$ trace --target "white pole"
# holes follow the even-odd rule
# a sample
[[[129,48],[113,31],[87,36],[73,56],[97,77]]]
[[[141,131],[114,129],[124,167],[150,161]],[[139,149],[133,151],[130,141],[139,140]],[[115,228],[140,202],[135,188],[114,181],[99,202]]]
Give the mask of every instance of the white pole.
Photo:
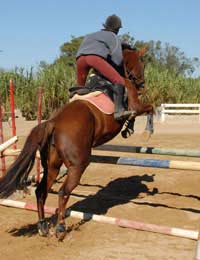
[[[10,146],[14,144],[18,139],[17,136],[15,136],[11,138],[2,144],[0,146],[0,152],[2,152]]]

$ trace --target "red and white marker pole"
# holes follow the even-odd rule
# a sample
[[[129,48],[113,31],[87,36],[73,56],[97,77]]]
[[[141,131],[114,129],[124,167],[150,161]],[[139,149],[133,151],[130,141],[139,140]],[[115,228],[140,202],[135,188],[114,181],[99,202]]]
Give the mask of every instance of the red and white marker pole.
[[[16,136],[16,130],[15,115],[15,109],[14,94],[14,85],[12,80],[10,80],[10,107],[11,111],[12,127],[12,135],[15,136]],[[18,148],[17,147],[16,144],[13,145],[14,149]]]
[[[0,144],[3,144],[4,140],[3,133],[3,122],[2,124],[3,120],[2,107],[1,96],[0,98]],[[5,158],[3,155],[1,158],[1,169],[3,174],[5,174],[6,169],[6,165]]]
[[[40,124],[42,120],[42,89],[43,88],[39,87],[38,92],[38,112],[37,116],[38,124]],[[36,183],[39,183],[40,181],[40,160],[38,157],[36,160]]]
[[[70,210],[66,210],[66,216],[71,216],[79,219],[88,220],[92,220],[97,222],[113,224],[121,227],[134,229],[157,233],[165,234],[173,236],[181,237],[196,240],[198,239],[198,231],[176,228],[151,224],[135,221],[124,219],[114,217],[110,217],[102,215],[98,215],[94,214],[75,211]],[[11,207],[20,208],[35,211],[37,211],[37,207],[36,204],[5,199],[6,200],[0,200],[0,205]],[[55,214],[57,210],[57,208],[51,207],[44,207],[45,213],[51,214]]]

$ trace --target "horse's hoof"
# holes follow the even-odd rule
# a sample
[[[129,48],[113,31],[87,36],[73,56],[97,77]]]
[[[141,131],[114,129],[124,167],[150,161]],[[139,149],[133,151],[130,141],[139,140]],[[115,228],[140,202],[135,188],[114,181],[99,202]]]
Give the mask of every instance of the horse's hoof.
[[[65,224],[57,224],[56,229],[56,236],[58,239],[58,241],[63,241],[64,237],[65,238],[67,231],[66,233],[66,228]]]
[[[127,130],[123,130],[122,132],[121,130],[121,136],[126,139],[127,137],[128,139],[128,131]]]
[[[127,138],[131,136],[133,133],[134,135],[134,131],[132,130],[126,129],[122,131],[121,132],[121,136],[126,139]]]
[[[148,141],[151,137],[151,135],[154,133],[151,131],[145,130],[142,135],[142,137],[144,141]]]
[[[49,232],[49,226],[48,222],[44,219],[39,221],[37,227],[38,225],[38,232],[40,236],[47,236]]]

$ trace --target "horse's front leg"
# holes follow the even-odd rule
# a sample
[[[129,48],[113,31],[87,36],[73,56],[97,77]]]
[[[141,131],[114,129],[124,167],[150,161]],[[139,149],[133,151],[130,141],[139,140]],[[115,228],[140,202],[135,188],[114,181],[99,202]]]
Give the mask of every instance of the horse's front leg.
[[[149,138],[150,138],[154,131],[154,127],[153,114],[153,109],[148,112],[147,113],[147,118],[145,130],[143,134],[143,135],[147,141]]]
[[[133,134],[134,132],[135,117],[132,118],[127,120],[126,120],[124,129],[121,131],[121,134],[123,138],[127,138]]]
[[[153,114],[154,113],[148,113],[147,116],[147,121],[145,130],[152,134],[153,134],[154,130]]]
[[[58,222],[56,228],[56,236],[60,242],[61,241],[64,239],[64,238],[66,234],[65,215],[66,216],[65,212],[66,208],[66,205],[69,199],[71,192],[76,188],[80,181],[81,176],[85,168],[85,166],[70,166],[68,169],[68,174],[60,189],[58,193],[59,196],[58,201]]]

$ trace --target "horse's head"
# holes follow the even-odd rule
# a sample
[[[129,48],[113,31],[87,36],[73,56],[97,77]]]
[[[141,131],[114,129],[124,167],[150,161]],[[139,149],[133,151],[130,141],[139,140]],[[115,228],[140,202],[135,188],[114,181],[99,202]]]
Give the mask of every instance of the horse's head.
[[[145,88],[144,69],[144,62],[145,48],[143,48],[139,50],[133,49],[124,49],[123,52],[124,68],[125,78],[131,81],[132,85],[134,85],[138,91],[138,93],[143,92]]]
[[[124,70],[125,84],[127,91],[128,100],[128,104],[129,110],[134,110],[139,114],[146,112],[151,109],[152,109],[152,106],[148,106],[148,109],[147,108],[147,106],[143,105],[139,99],[138,95],[144,93],[145,89],[144,68],[145,68],[144,64],[144,60],[145,48],[143,48],[139,50],[133,49],[125,49],[123,50]]]
[[[124,49],[123,52],[124,68],[125,86],[127,90],[128,104],[129,111],[130,110],[132,110],[136,112],[136,116],[141,114],[146,113],[148,114],[147,119],[147,125],[145,131],[145,138],[148,139],[153,132],[153,106],[150,104],[144,105],[140,100],[138,96],[146,91],[145,90],[144,67],[144,57],[146,49],[144,48],[143,48],[139,50],[133,49]],[[129,135],[129,129],[133,130],[133,127],[129,127],[129,124],[125,129],[122,134],[123,137],[127,137],[127,132]],[[131,120],[130,123],[132,123]]]

